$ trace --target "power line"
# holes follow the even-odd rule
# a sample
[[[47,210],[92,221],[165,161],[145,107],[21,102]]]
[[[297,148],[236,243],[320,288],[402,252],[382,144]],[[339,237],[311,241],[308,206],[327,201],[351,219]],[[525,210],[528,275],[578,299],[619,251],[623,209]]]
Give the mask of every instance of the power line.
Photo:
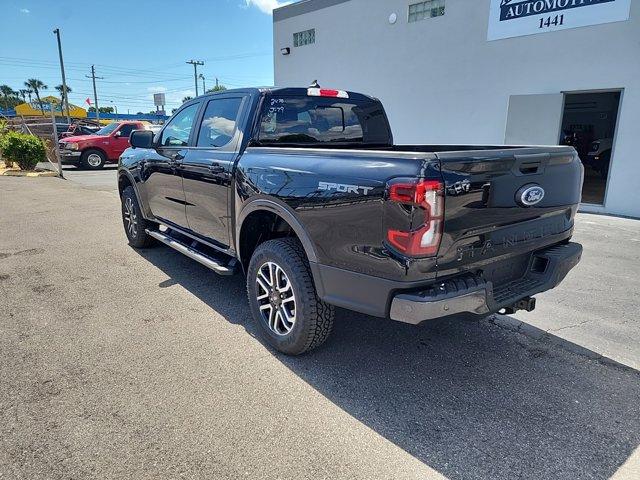
[[[0,59],[0,65],[26,68],[30,67],[40,69],[56,69],[60,67],[49,64],[43,64],[31,62],[9,61]],[[130,72],[126,70],[113,68],[102,70],[109,74],[125,77],[142,78],[148,78],[154,76],[150,73],[145,73],[147,74]],[[166,80],[184,80],[185,77],[176,75],[174,76],[167,75],[167,72],[156,72],[158,73],[162,73]],[[76,71],[85,71],[86,67],[81,67],[67,66],[67,70]]]
[[[107,72],[130,73],[132,77],[134,74],[163,73],[167,76],[166,68],[177,67],[181,63],[169,64],[147,69],[140,69],[104,64],[94,63],[94,65],[100,67],[102,72]],[[23,66],[34,66],[37,64],[45,68],[57,68],[54,62],[46,60],[33,59],[14,57],[0,56],[0,62],[16,62]],[[243,53],[207,58],[203,60],[209,62],[228,61],[272,55],[272,52],[243,52]],[[67,62],[68,69],[85,70],[87,62]]]
[[[93,75],[84,75],[84,78],[68,77],[71,82],[78,82],[84,91],[84,82],[91,81],[95,89],[93,93],[94,101],[98,103],[97,88],[94,84],[97,79],[101,80],[101,99],[106,100],[117,101],[131,105],[147,106],[154,89],[141,90],[139,94],[122,94],[124,85],[128,84],[132,85],[159,84],[173,82],[180,83],[185,81],[188,77],[167,72],[166,68],[179,66],[181,62],[164,66],[154,67],[162,70],[128,68],[103,64],[92,64]],[[42,60],[0,56],[0,65],[10,66],[19,69],[33,68],[41,70],[59,69],[55,62]],[[249,83],[262,85],[271,83],[267,76],[249,75],[229,73],[228,75],[217,72],[221,83],[232,87],[245,86]],[[205,61],[228,61],[252,57],[272,55],[269,53],[239,53],[230,55],[219,56],[197,61],[193,60],[187,63],[194,64],[194,85],[198,96],[198,89],[197,65],[203,65]],[[66,61],[65,70],[73,72],[85,72],[85,63]],[[157,89],[166,93],[179,92],[191,89],[186,85],[180,85],[173,89],[165,90]],[[100,71],[104,76],[94,78],[96,66],[100,66]],[[42,77],[46,81],[53,81],[54,76],[48,73]],[[77,90],[72,93],[79,96],[85,95],[90,97],[92,93],[85,93]],[[135,86],[133,89],[125,87],[127,93],[135,91]],[[167,104],[180,104],[179,99]],[[153,78],[157,75],[162,78]]]
[[[173,76],[167,75],[167,71],[163,71],[163,78],[148,79],[154,76],[143,72],[153,72],[153,70],[131,69],[124,69],[120,67],[110,67],[104,67],[112,72],[106,72],[125,78],[121,80],[103,79],[100,85],[109,84],[113,85],[134,84],[146,84],[176,82],[184,81],[187,77],[179,76]],[[30,67],[36,67],[39,69],[53,69],[58,68],[50,62],[38,60],[32,60],[20,59],[13,57],[4,57],[0,56],[0,65],[10,65],[23,68]],[[259,84],[268,84],[272,81],[263,76],[232,74],[226,75],[225,73],[223,82],[231,86],[240,86],[240,83],[232,82],[227,80],[237,80],[245,86],[247,82]],[[211,60],[218,60],[262,55],[264,54],[241,54],[221,57],[215,57]],[[84,70],[84,68],[69,66],[65,65],[67,70]],[[126,77],[141,78],[146,78],[147,80],[127,80]],[[84,79],[72,78],[73,81],[84,81]],[[66,64],[73,63],[78,62],[66,62]]]

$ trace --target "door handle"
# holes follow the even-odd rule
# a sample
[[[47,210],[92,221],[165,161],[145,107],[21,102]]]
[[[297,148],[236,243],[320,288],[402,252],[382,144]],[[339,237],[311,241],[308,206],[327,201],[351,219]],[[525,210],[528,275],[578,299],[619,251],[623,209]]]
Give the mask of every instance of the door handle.
[[[212,173],[217,174],[224,173],[225,170],[223,166],[217,163],[214,163],[209,166],[209,171]]]
[[[182,165],[182,161],[185,157],[185,154],[181,152],[175,152],[169,157],[169,161],[168,161],[170,168],[175,169],[181,166]]]

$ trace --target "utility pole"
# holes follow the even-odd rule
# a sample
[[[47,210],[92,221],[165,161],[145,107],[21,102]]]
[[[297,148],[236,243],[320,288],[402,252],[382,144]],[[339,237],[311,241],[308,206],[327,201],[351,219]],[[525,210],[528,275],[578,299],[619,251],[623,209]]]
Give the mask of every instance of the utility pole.
[[[85,77],[90,78],[92,79],[93,85],[94,98],[94,102],[96,113],[96,119],[99,123],[100,118],[99,117],[99,109],[97,93],[96,88],[96,79],[103,79],[103,77],[96,77],[95,74],[95,69],[93,64],[91,67],[91,75],[85,75]]]
[[[67,122],[70,124],[71,123],[70,116],[70,112],[65,72],[63,58],[61,43],[60,32],[59,28],[57,28],[52,32],[56,35],[58,48],[60,65],[61,71],[63,90],[63,104],[66,111]]]
[[[216,91],[217,91],[219,87],[218,78],[217,76],[216,78]]]
[[[59,143],[57,131],[55,115],[54,110],[54,105],[50,103],[50,108],[52,124],[52,142],[54,146],[54,150],[57,162],[56,166],[57,168],[59,178],[64,178],[62,167],[59,147]]]
[[[207,92],[206,91],[205,78],[203,74],[200,74],[199,77],[202,81],[203,90],[203,94]]]
[[[195,92],[196,98],[198,95],[198,81],[197,66],[200,65],[204,65],[204,61],[197,61],[192,59],[192,60],[185,62],[188,64],[192,64],[194,67],[194,72],[195,88]]]

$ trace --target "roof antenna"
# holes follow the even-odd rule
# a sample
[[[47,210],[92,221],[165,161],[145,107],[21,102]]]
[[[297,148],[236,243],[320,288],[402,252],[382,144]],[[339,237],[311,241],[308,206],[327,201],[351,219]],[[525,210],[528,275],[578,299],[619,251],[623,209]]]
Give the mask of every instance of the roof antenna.
[[[319,85],[317,80],[314,80],[310,86],[308,87],[311,88],[321,88],[320,85]]]

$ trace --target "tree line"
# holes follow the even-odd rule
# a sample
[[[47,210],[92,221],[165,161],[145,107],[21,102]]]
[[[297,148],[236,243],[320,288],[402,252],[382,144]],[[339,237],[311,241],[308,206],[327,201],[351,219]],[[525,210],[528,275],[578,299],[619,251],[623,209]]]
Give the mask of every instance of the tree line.
[[[212,93],[219,92],[227,90],[227,89],[224,85],[220,84],[219,84],[214,87],[205,91],[205,93]],[[194,98],[191,96],[187,96],[182,99],[183,104],[184,103]]]
[[[35,78],[32,78],[25,81],[23,85],[25,88],[15,90],[7,84],[0,85],[0,93],[2,96],[2,105],[6,111],[22,103],[32,102],[34,96],[41,111],[44,116],[44,110],[43,103],[41,99],[41,95],[42,91],[47,90],[48,86],[40,80]],[[53,88],[57,90],[61,98],[63,104],[67,95],[73,91],[68,85],[65,90],[64,85],[58,85]]]
[[[15,90],[7,84],[0,85],[0,93],[2,96],[2,105],[5,110],[11,109],[22,103],[32,103],[34,97],[43,115],[45,114],[41,95],[43,91],[48,89],[47,85],[39,79],[32,78],[24,82],[24,88]],[[61,103],[65,104],[65,97],[73,91],[68,85],[65,92],[64,86],[60,84],[54,87],[58,92],[61,98]],[[225,86],[220,84],[206,91],[206,93],[212,93],[226,90]],[[113,107],[99,107],[100,113],[113,113]],[[193,98],[188,96],[183,98],[183,103]],[[95,111],[95,107],[90,107],[88,111],[91,112]]]

